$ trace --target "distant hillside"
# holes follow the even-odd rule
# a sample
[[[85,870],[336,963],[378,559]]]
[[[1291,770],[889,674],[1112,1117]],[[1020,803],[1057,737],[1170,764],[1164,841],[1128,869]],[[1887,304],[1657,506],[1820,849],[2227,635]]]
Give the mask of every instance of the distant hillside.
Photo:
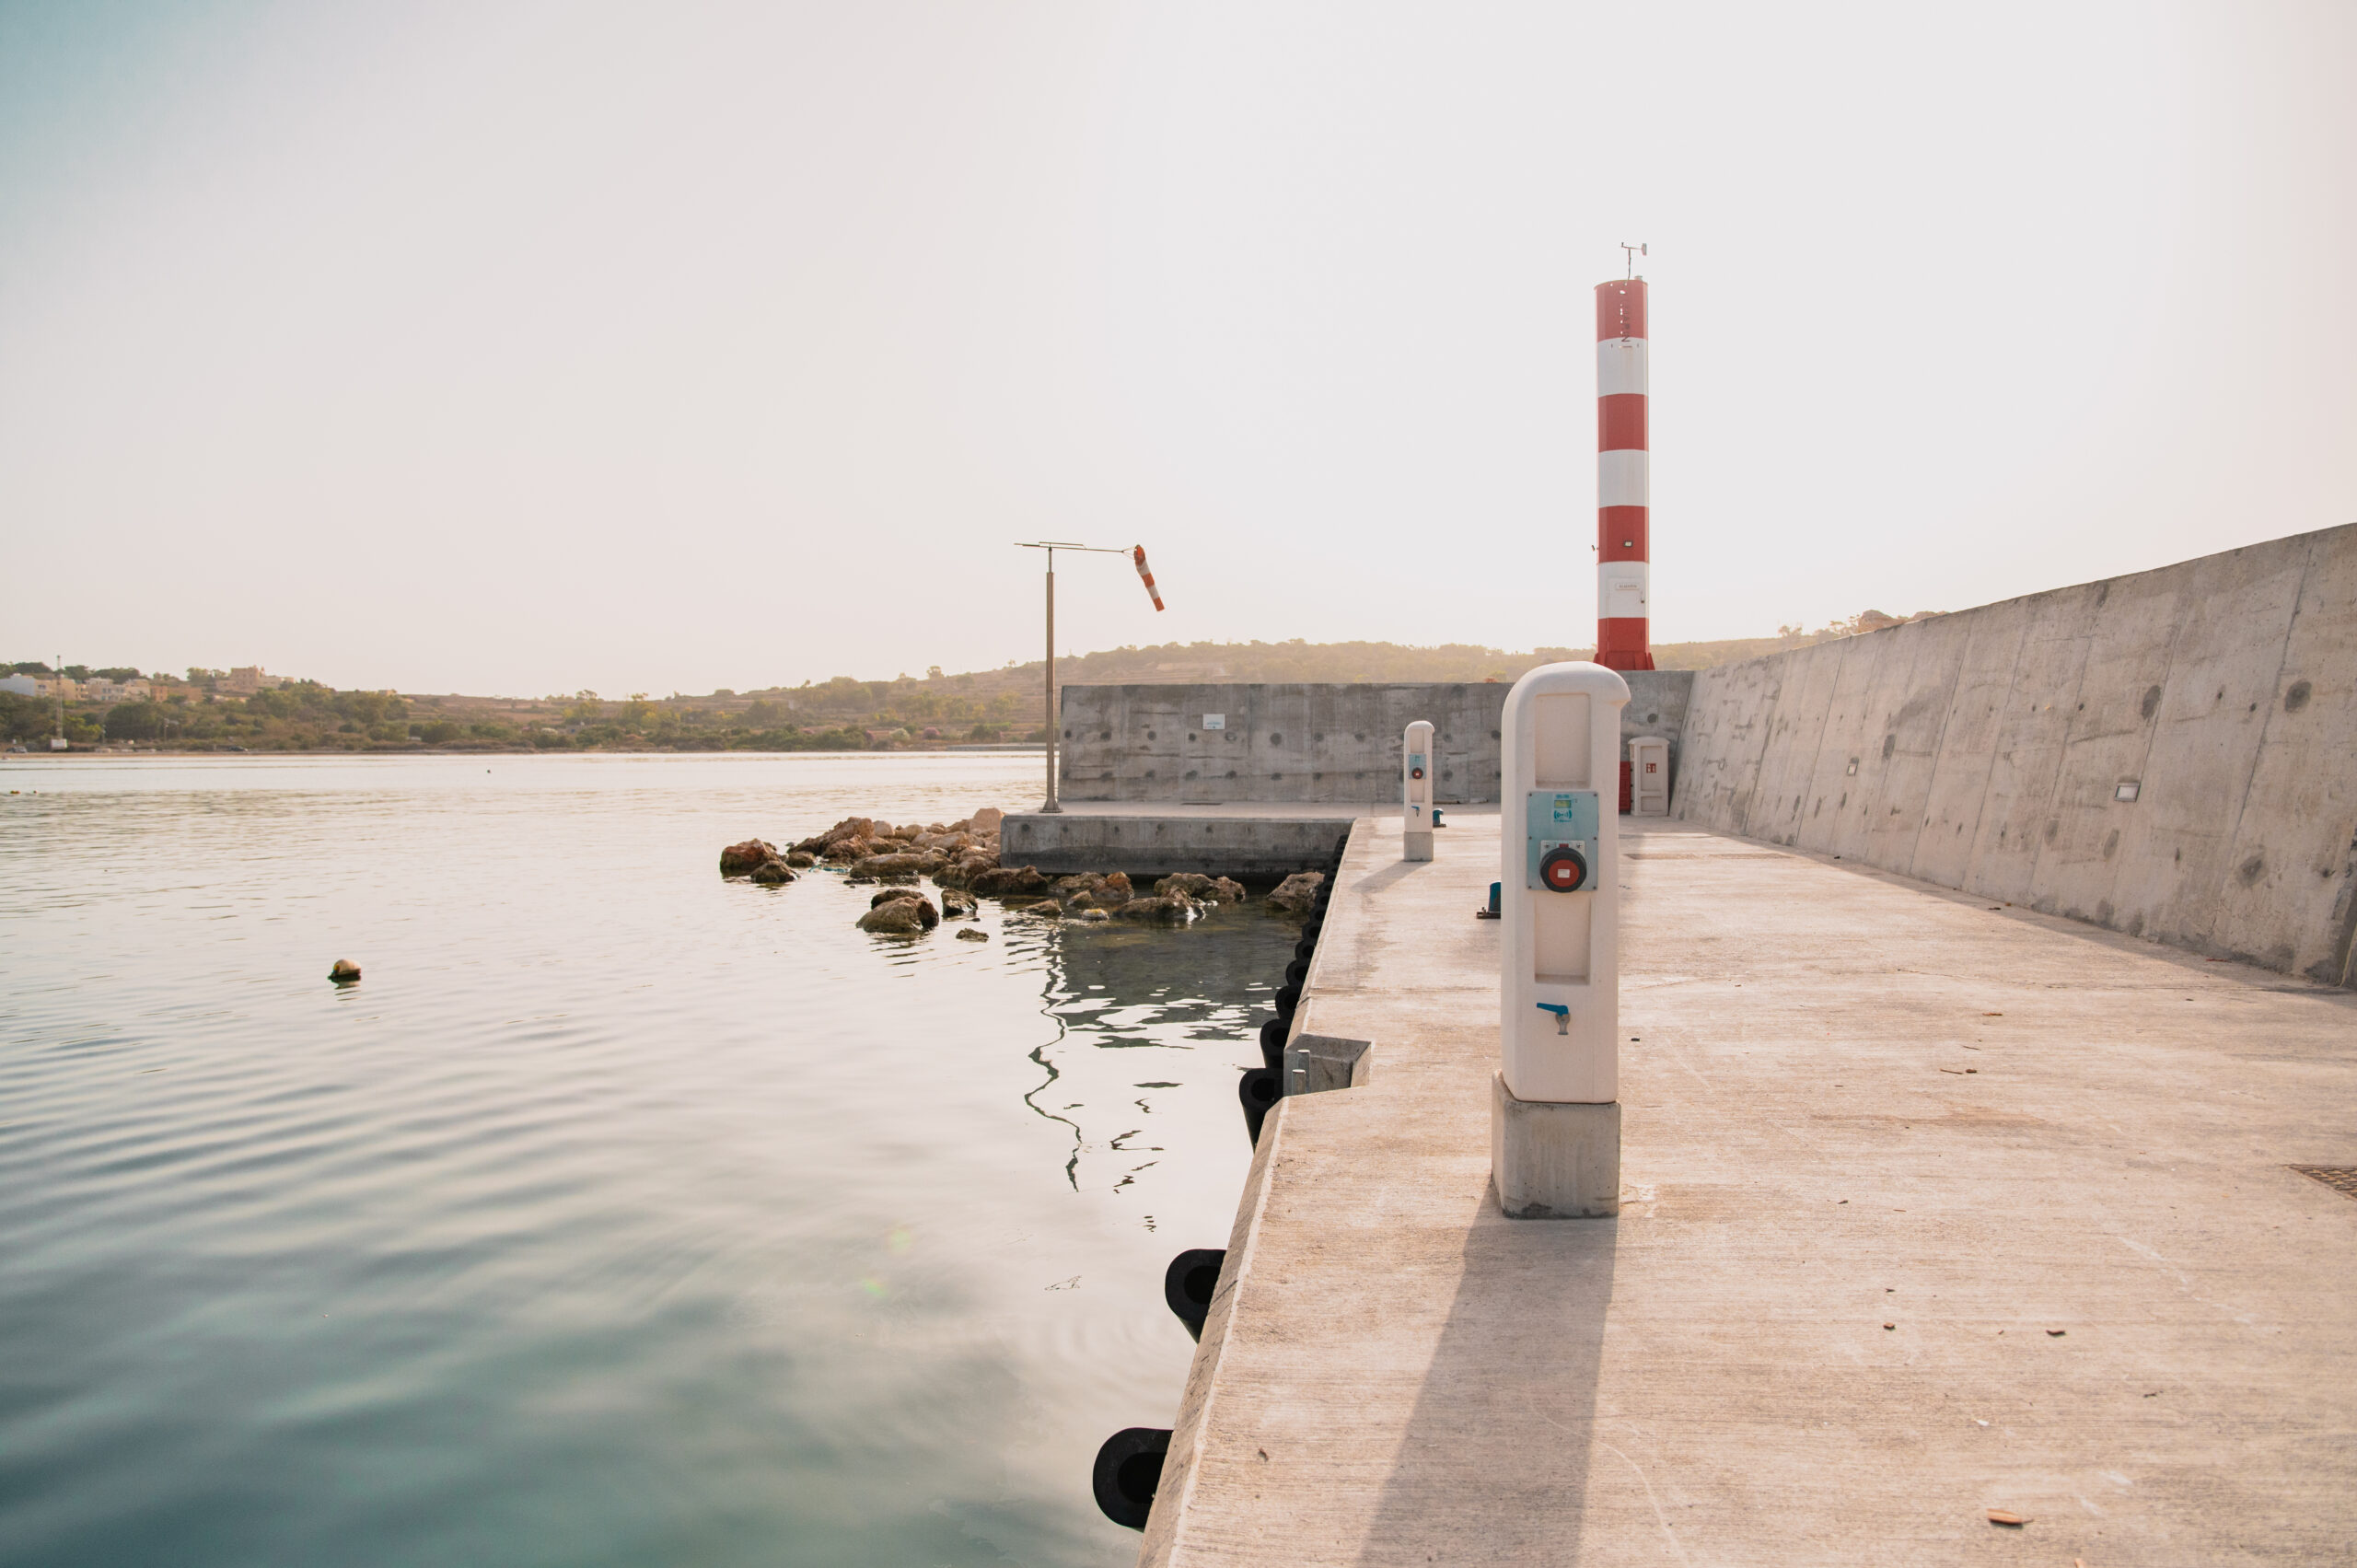
[[[1538,647],[1524,653],[1462,644],[1417,646],[1378,642],[1315,644],[1296,640],[1281,643],[1200,643],[1124,647],[1058,658],[1058,684],[1234,682],[1345,682],[1510,681],[1538,665],[1592,656],[1589,647]],[[1927,616],[1902,618],[1869,612],[1813,632],[1787,627],[1780,636],[1653,645],[1657,668],[1700,670]],[[944,677],[934,669],[913,685],[933,688],[943,684],[981,694],[1037,692],[1042,679],[1041,660]]]
[[[1034,661],[994,669],[866,681],[842,675],[824,682],[702,695],[633,693],[619,702],[587,691],[535,699],[336,691],[302,679],[240,693],[221,671],[192,669],[185,683],[160,677],[150,697],[135,701],[68,700],[64,731],[76,746],[109,744],[170,749],[507,749],[847,750],[1044,740],[1041,661]],[[1212,682],[1509,682],[1538,665],[1588,656],[1588,648],[1545,647],[1516,653],[1465,644],[1422,647],[1375,642],[1317,644],[1295,642],[1129,646],[1058,659],[1058,685]],[[1657,668],[1700,669],[1901,623],[1901,618],[1869,612],[1813,632],[1786,626],[1774,637],[1655,645]],[[0,691],[0,733],[19,745],[43,740],[56,726],[56,709],[45,699]],[[26,662],[17,673],[46,677],[47,666]],[[128,668],[95,674],[129,680],[139,674]]]

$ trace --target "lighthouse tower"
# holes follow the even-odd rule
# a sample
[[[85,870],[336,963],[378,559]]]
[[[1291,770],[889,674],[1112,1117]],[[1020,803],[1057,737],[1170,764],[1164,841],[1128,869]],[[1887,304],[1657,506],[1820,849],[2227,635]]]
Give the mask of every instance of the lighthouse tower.
[[[1596,285],[1598,447],[1598,548],[1596,663],[1619,671],[1654,669],[1649,641],[1649,509],[1647,285],[1634,276]]]

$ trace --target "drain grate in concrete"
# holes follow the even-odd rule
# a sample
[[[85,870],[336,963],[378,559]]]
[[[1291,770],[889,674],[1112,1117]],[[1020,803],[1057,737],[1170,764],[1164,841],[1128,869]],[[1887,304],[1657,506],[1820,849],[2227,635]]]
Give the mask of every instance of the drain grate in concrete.
[[[2357,1167],[2292,1165],[2289,1168],[2313,1179],[2352,1199],[2357,1199]]]

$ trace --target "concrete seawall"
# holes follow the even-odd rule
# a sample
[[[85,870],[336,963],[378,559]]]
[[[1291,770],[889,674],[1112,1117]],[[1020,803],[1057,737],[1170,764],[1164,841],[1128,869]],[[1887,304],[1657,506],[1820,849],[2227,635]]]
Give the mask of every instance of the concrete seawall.
[[[1062,690],[1060,792],[1066,799],[1187,804],[1248,802],[1381,803],[1398,799],[1400,735],[1411,721],[1430,720],[1439,734],[1438,798],[1445,803],[1495,802],[1500,793],[1499,719],[1509,684],[1477,683],[1367,683],[1072,685]],[[1670,740],[1674,778],[1692,671],[1632,672],[1632,700],[1624,712],[1623,737],[1655,736]]]
[[[2357,907],[2357,524],[2268,542],[2138,575],[2076,586],[1697,674],[1686,713],[1672,816],[1710,829],[1835,855],[1967,892],[2332,984],[2350,985]]]
[[[1181,871],[1236,876],[1279,875],[1326,866],[1353,825],[1347,815],[1251,815],[1228,812],[1183,816],[1079,810],[1051,816],[1033,813],[1008,814],[1002,828],[1005,864],[1030,865],[1050,876],[1086,871],[1121,870],[1137,877],[1157,877]]]

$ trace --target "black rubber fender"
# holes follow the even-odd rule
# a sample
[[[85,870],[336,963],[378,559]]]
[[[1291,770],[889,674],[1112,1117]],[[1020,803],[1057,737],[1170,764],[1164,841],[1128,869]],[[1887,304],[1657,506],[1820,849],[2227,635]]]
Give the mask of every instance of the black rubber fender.
[[[1264,1021],[1260,1028],[1259,1040],[1264,1066],[1273,1071],[1282,1068],[1283,1050],[1290,1034],[1290,1022],[1285,1019],[1273,1017]]]
[[[1296,958],[1287,966],[1283,975],[1285,984],[1297,988],[1306,981],[1308,960],[1302,958]]]
[[[1268,1111],[1283,1095],[1283,1082],[1280,1071],[1264,1067],[1246,1069],[1239,1079],[1238,1094],[1250,1142],[1256,1147]]]
[[[1166,1303],[1193,1338],[1199,1342],[1225,1255],[1225,1249],[1196,1249],[1179,1252],[1167,1269],[1164,1283]]]
[[[1172,1434],[1168,1429],[1128,1428],[1116,1433],[1101,1446],[1092,1469],[1092,1489],[1100,1510],[1115,1524],[1143,1531],[1149,1517]]]
[[[1274,994],[1273,1004],[1280,1018],[1289,1024],[1297,1007],[1300,997],[1300,986],[1288,984],[1280,988]]]

